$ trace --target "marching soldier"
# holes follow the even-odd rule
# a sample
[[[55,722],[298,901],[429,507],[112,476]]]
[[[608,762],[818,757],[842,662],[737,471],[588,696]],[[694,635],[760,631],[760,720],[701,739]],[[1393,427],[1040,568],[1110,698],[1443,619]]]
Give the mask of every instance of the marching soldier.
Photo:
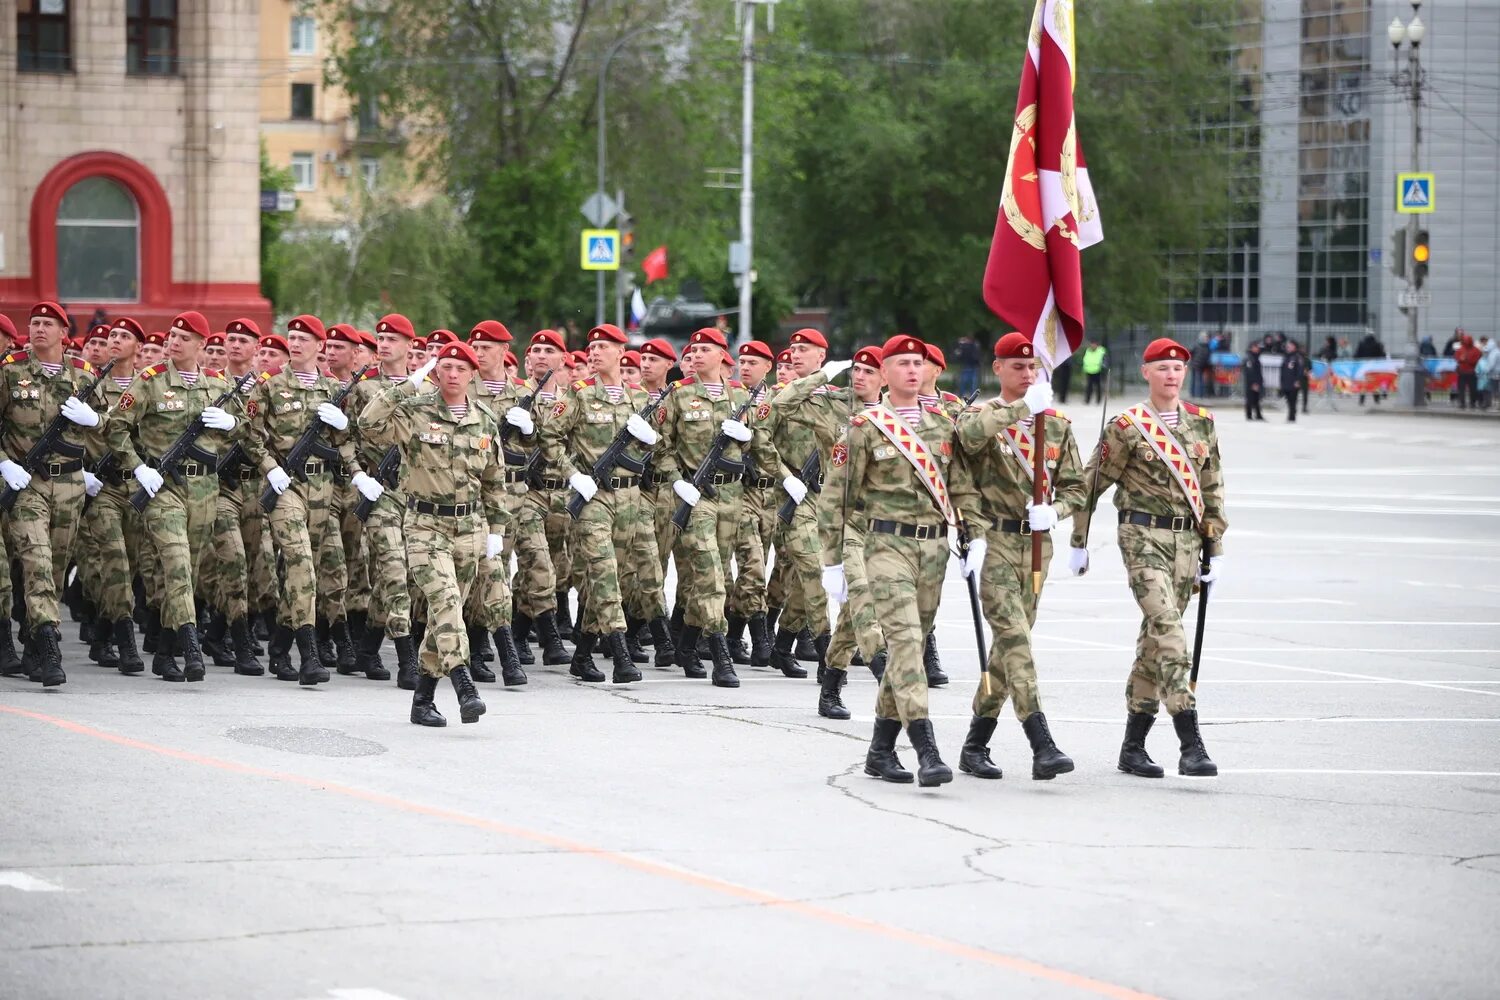
[[[976,526],[962,571],[967,575],[978,573],[983,609],[993,637],[985,669],[973,702],[973,718],[960,757],[960,770],[981,778],[1000,779],[1003,771],[990,760],[989,745],[1001,709],[1008,698],[1033,750],[1032,778],[1046,781],[1075,767],[1054,743],[1041,707],[1029,634],[1036,617],[1037,595],[1032,589],[1031,558],[1032,532],[1046,532],[1086,504],[1086,491],[1078,452],[1068,419],[1054,410],[1042,409],[1051,398],[1050,383],[1037,381],[1037,362],[1033,345],[1025,335],[1014,331],[997,340],[993,368],[1000,382],[1000,397],[967,409],[958,418],[959,443],[981,496],[983,517]],[[1035,420],[1044,420],[1046,493],[1054,499],[1040,505],[1032,505],[1035,446]],[[1043,537],[1041,568],[1044,582],[1051,557],[1051,538]]]
[[[766,581],[765,564],[781,498],[779,461],[773,468],[748,467],[743,483],[742,511],[733,550],[738,573],[733,582],[727,602],[728,641],[732,659],[737,663],[761,667],[770,665],[771,646],[766,626]],[[750,410],[745,421],[752,429],[761,453],[770,448],[770,398],[774,391],[774,379],[769,378],[774,365],[774,353],[763,341],[748,341],[738,348],[740,378],[745,385],[760,386],[756,405]],[[742,638],[748,625],[752,648],[745,650]]]
[[[946,368],[945,355],[936,344],[927,344],[926,349],[924,379],[918,396],[922,406],[937,406],[952,419],[956,419],[964,408],[963,400],[951,392],[937,388],[937,381]],[[942,671],[934,633],[929,631],[924,640],[923,661],[929,687],[941,687],[949,683],[949,677]]]
[[[1144,743],[1164,699],[1180,743],[1179,775],[1212,777],[1218,773],[1202,742],[1194,693],[1189,684],[1191,664],[1182,619],[1196,583],[1212,583],[1219,579],[1226,522],[1223,475],[1213,416],[1207,409],[1179,399],[1190,353],[1181,345],[1162,337],[1146,347],[1140,371],[1148,386],[1148,399],[1127,409],[1109,424],[1082,478],[1090,482],[1098,475],[1096,496],[1115,485],[1119,524],[1118,540],[1131,591],[1144,615],[1126,693],[1128,718],[1118,766],[1121,771],[1147,777],[1163,777],[1163,769],[1149,757]],[[1089,560],[1086,544],[1090,510],[1082,510],[1074,518],[1070,567],[1076,575],[1087,571]],[[1209,570],[1202,573],[1199,561],[1206,553]]]
[[[315,624],[315,638],[321,662],[344,676],[359,673],[354,637],[362,634],[370,596],[363,540],[363,526],[353,513],[362,495],[340,470],[336,470],[331,516],[336,526],[337,544],[326,545],[319,553],[319,577],[330,586],[320,587],[318,620]],[[327,328],[324,349],[328,375],[342,387],[353,377],[356,348],[360,345],[360,334],[349,324],[337,323]],[[358,410],[350,406],[348,412],[358,414]]]
[[[645,537],[637,541],[636,549],[654,551],[658,569],[653,576],[645,566],[640,569],[642,586],[652,586],[663,592],[666,566],[670,557],[674,530],[670,520],[676,501],[670,482],[658,469],[654,460],[648,461],[641,487],[642,500],[649,516],[643,516],[636,525],[636,531]],[[643,388],[652,402],[657,401],[666,390],[671,370],[677,361],[677,353],[665,339],[655,338],[644,343],[639,352]],[[654,666],[662,667],[676,663],[676,652],[671,633],[680,632],[683,608],[679,605],[673,608],[671,623],[654,618],[649,623],[654,653]]]

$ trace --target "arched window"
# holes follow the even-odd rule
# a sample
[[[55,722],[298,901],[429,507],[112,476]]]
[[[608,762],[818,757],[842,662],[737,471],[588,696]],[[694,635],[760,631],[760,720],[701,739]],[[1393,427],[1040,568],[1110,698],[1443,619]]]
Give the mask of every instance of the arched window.
[[[57,291],[61,300],[104,301],[137,301],[140,297],[140,218],[136,201],[123,185],[106,177],[94,176],[81,180],[68,189],[60,202],[57,213]]]

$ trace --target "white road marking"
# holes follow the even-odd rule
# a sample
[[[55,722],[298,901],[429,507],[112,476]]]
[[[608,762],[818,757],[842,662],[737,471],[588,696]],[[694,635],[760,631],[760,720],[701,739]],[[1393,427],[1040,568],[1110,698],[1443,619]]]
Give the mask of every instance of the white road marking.
[[[1367,776],[1411,776],[1434,777],[1481,777],[1500,778],[1500,771],[1449,771],[1425,770],[1336,769],[1258,768],[1242,768],[1221,769],[1220,774],[1314,775]]]
[[[1451,686],[1439,682],[1385,678],[1370,675],[1268,662],[1233,658],[1217,658],[1222,662],[1310,673],[1334,677],[1352,678],[1369,681],[1394,683],[1449,692],[1478,694],[1485,696],[1500,697],[1500,691],[1492,690],[1483,690],[1472,686]],[[1458,682],[1467,685],[1471,682]]]
[[[1419,512],[1417,508],[1371,504],[1336,504],[1297,502],[1292,506],[1286,503],[1235,497],[1233,505],[1238,509],[1264,509],[1284,511],[1293,506],[1298,512],[1313,511],[1324,511],[1348,513],[1387,514],[1410,517]],[[1473,510],[1460,508],[1424,506],[1420,508],[1420,514],[1443,514],[1453,516],[1500,517],[1500,510]]]
[[[1293,606],[1308,604],[1351,606],[1357,602],[1343,600],[1322,598],[1219,598],[1214,600],[1214,604],[1279,605],[1289,605]],[[1118,604],[1123,600],[1123,596],[1105,598],[1081,598],[1049,597],[1045,603],[1049,606],[1055,605],[1088,604]]]
[[[62,887],[19,871],[0,871],[0,887],[9,887],[25,892],[63,892],[67,891]]]
[[[1240,718],[1206,718],[1200,720],[1204,726],[1252,724],[1423,724],[1427,723],[1458,724],[1468,723],[1489,724],[1500,724],[1500,718],[1362,717],[1244,717]],[[1077,724],[1120,725],[1122,720],[1118,717],[1100,718],[1076,717],[1049,714],[1048,721]],[[972,714],[930,714],[929,718],[940,721],[968,721],[972,719]],[[872,722],[874,717],[855,714],[850,721],[855,722]]]

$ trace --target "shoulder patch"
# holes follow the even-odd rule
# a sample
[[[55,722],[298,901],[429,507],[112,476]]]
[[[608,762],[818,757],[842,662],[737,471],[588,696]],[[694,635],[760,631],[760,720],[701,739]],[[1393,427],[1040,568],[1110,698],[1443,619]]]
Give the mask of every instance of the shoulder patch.
[[[89,374],[93,373],[95,369],[85,360],[80,358],[72,358],[71,361],[74,368]]]
[[[1214,419],[1211,411],[1204,407],[1196,404],[1184,401],[1181,406],[1187,413],[1210,420]]]
[[[946,415],[942,408],[936,405],[929,405],[923,408],[928,412],[937,415],[942,416]]]
[[[144,380],[163,373],[167,370],[167,362],[160,362],[141,370],[136,376]]]
[[[1130,425],[1128,417],[1122,415],[1117,417],[1115,421],[1116,426],[1121,429],[1128,429]]]
[[[579,379],[572,383],[572,387],[575,391],[583,389],[594,384],[595,378]]]
[[[10,364],[29,360],[29,352],[24,350],[8,353],[5,357],[3,363]]]
[[[212,378],[222,379],[224,375],[223,371],[205,368],[202,373],[207,377]]]
[[[940,398],[946,402],[962,402],[961,397],[947,390],[940,390]]]
[[[672,385],[679,388],[689,386],[695,384],[695,378],[691,376],[676,381],[672,383]]]
[[[360,381],[364,381],[374,379],[380,377],[380,372],[378,367],[373,367],[368,370],[360,377]]]
[[[862,414],[856,414],[851,421],[851,426],[862,426],[868,422],[868,418]]]
[[[728,384],[729,388],[736,389],[741,389],[746,388],[742,382],[736,380],[730,379],[727,384]]]
[[[1043,412],[1045,416],[1061,419],[1070,423],[1071,419],[1064,413],[1055,409],[1048,409]]]

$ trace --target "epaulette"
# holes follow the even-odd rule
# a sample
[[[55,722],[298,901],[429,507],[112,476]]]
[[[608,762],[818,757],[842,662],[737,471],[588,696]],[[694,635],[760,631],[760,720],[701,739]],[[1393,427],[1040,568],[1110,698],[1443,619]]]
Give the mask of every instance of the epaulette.
[[[87,374],[93,374],[95,370],[87,361],[81,358],[71,358],[73,368],[83,371]]]
[[[222,379],[224,376],[223,370],[217,370],[204,368],[203,373],[205,377],[216,378]]]
[[[627,383],[626,388],[633,391],[645,391],[643,386],[638,383]]]
[[[575,381],[572,385],[572,387],[575,391],[584,389],[595,384],[597,378],[591,377],[590,378],[582,379]]]
[[[670,383],[675,387],[680,388],[695,384],[695,378],[691,376]]]
[[[167,362],[159,362],[141,370],[137,375],[138,378],[147,379],[156,375],[164,373],[167,369]]]
[[[772,391],[779,391],[786,387],[787,383],[783,381],[778,381],[771,386]]]
[[[851,426],[862,426],[868,422],[868,418],[862,414],[856,414],[851,420]]]
[[[963,400],[958,395],[946,390],[940,390],[940,398],[945,402],[960,402]]]
[[[745,388],[744,383],[731,379],[727,383],[729,388],[734,389],[741,389]]]
[[[378,367],[369,369],[360,377],[360,381],[364,381],[381,377],[381,373]]]
[[[1115,423],[1118,428],[1122,429],[1128,429],[1130,425],[1130,421],[1128,417],[1122,414],[1122,415],[1116,418]]]
[[[282,373],[284,366],[279,366],[274,368],[270,369],[263,373],[262,381],[263,381]]]
[[[1062,419],[1070,423],[1071,419],[1064,413],[1058,410],[1049,408],[1049,409],[1043,411],[1043,415]]]
[[[498,419],[495,413],[487,406],[485,402],[476,399],[473,403],[475,408],[493,420]]]
[[[1211,421],[1214,419],[1212,412],[1206,408],[1190,402],[1183,401],[1181,404],[1185,412],[1193,415],[1202,417]]]
[[[7,353],[3,361],[4,364],[10,364],[29,360],[29,352],[25,350]]]
[[[927,412],[942,416],[946,416],[945,412],[939,405],[929,405],[925,407]]]

